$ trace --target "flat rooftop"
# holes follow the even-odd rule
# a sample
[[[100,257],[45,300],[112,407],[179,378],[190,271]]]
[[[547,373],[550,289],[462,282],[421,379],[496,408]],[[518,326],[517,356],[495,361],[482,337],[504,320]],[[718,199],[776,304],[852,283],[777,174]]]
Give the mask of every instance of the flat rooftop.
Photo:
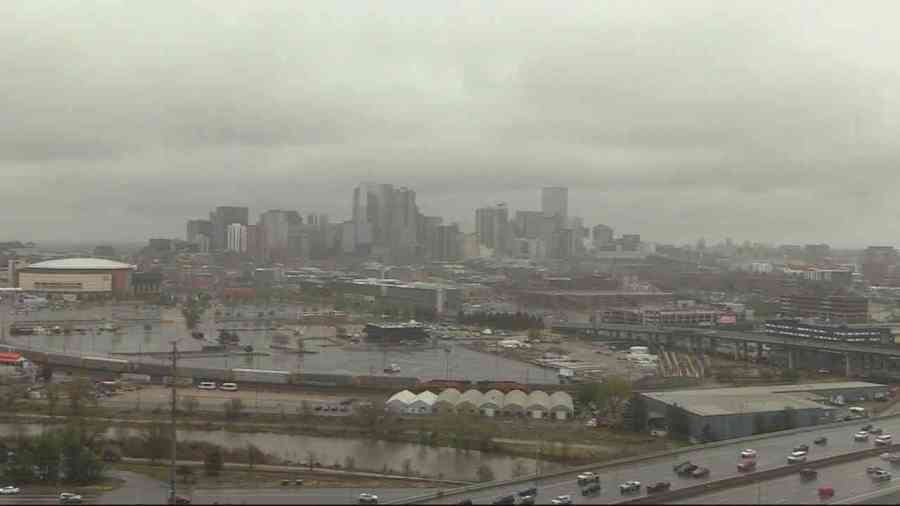
[[[780,411],[789,406],[795,409],[834,409],[809,399],[811,393],[864,388],[887,388],[886,385],[864,382],[836,382],[829,383],[728,388],[654,392],[649,392],[642,395],[669,405],[676,405],[687,411],[700,416],[713,416],[763,412]]]

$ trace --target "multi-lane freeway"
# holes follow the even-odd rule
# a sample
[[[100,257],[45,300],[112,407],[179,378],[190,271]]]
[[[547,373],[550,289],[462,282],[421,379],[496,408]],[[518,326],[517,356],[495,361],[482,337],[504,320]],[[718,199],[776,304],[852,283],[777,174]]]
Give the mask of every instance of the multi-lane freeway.
[[[601,504],[617,502],[627,498],[619,493],[618,485],[628,480],[638,480],[644,485],[662,481],[670,481],[674,490],[700,483],[738,475],[737,466],[742,448],[751,448],[758,451],[757,470],[771,469],[786,465],[786,457],[795,445],[806,444],[810,446],[809,461],[873,447],[873,442],[854,442],[852,436],[865,422],[851,424],[839,424],[824,426],[799,433],[774,435],[749,442],[738,442],[609,467],[596,468],[596,472],[600,475],[602,489],[599,494],[582,498],[575,474],[538,480],[514,485],[503,485],[465,494],[447,495],[427,502],[438,504],[453,504],[467,497],[477,504],[489,504],[496,498],[515,493],[535,483],[539,489],[538,502],[547,502],[555,496],[569,494],[576,498],[576,502],[584,504]],[[697,479],[677,476],[672,469],[674,465],[686,460],[711,469],[711,474],[707,478]],[[872,422],[886,432],[900,436],[900,418],[893,418]],[[828,444],[823,446],[813,444],[813,439],[819,436],[828,437]],[[632,497],[645,494],[643,487],[641,493],[626,497]]]

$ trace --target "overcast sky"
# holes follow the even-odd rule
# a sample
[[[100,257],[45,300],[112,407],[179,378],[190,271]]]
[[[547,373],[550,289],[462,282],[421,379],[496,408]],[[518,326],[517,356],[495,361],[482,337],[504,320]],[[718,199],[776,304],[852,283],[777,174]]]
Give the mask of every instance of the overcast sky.
[[[0,203],[0,240],[144,240],[147,236],[182,237],[185,218],[202,217],[215,205],[249,205],[253,216],[272,207],[349,217],[352,187],[362,179],[408,186],[417,191],[420,208],[428,214],[471,223],[477,206],[506,200],[512,209],[538,209],[540,186],[562,185],[570,187],[570,213],[663,243],[728,237],[779,243],[828,242],[837,247],[895,243],[900,231],[900,63],[900,5],[896,2],[683,1],[448,2],[268,1],[0,1]]]

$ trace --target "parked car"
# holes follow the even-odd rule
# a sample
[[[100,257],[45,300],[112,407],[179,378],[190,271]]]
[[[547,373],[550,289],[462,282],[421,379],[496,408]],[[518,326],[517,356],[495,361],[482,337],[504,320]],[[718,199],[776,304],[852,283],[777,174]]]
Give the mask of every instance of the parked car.
[[[666,481],[662,481],[656,483],[652,485],[648,485],[646,488],[648,494],[658,493],[668,491],[671,487],[671,483]]]
[[[597,494],[601,492],[601,483],[591,483],[587,485],[582,489],[582,495],[585,496]]]
[[[197,387],[198,389],[205,390],[214,390],[218,387],[217,386],[215,382],[200,382]]]
[[[744,460],[737,465],[737,470],[740,472],[749,472],[755,470],[756,466],[756,460]]]
[[[600,478],[596,473],[590,472],[585,472],[577,475],[577,481],[579,485],[583,485],[587,483],[599,482]]]
[[[620,494],[633,493],[640,491],[641,483],[638,481],[630,480],[632,481],[627,481],[619,485]]]
[[[807,452],[797,452],[795,451],[790,454],[787,459],[788,464],[794,464],[799,463],[806,462],[807,456],[806,458]]]
[[[814,440],[814,444],[820,445],[824,445],[827,444],[828,439],[826,438],[828,437],[820,436]]]
[[[220,390],[225,391],[237,391],[239,386],[235,383],[229,382],[227,383],[222,383],[219,387]]]
[[[691,473],[691,477],[698,478],[707,477],[710,473],[710,469],[706,467],[700,467],[696,469]]]
[[[869,433],[864,431],[862,431],[855,433],[853,437],[855,441],[867,441],[869,438]]]
[[[59,504],[82,504],[82,496],[78,494],[66,492],[64,492],[59,495]]]
[[[572,500],[570,495],[561,495],[551,500],[551,504],[556,505],[572,505]]]
[[[673,469],[677,474],[682,475],[688,475],[692,473],[699,467],[689,461],[685,461],[673,467]]]
[[[377,495],[369,493],[361,493],[358,498],[358,504],[378,504],[379,499]]]
[[[19,494],[21,490],[17,487],[13,486],[3,486],[5,487],[0,488],[0,495],[12,495]]]
[[[803,468],[800,473],[801,477],[805,480],[811,480],[817,478],[817,471],[811,468]]]
[[[889,434],[884,434],[877,437],[876,437],[874,441],[876,445],[890,445],[892,442],[892,436]]]

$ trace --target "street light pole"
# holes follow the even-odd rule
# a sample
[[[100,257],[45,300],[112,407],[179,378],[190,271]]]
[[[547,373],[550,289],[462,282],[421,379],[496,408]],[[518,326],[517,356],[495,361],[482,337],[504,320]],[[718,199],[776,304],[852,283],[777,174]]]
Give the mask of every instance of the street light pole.
[[[171,461],[169,473],[170,483],[169,497],[168,501],[170,505],[176,504],[176,460],[177,438],[176,426],[177,402],[176,384],[177,360],[177,340],[173,340],[172,343],[170,386],[171,392],[171,403],[170,407],[171,421]]]

